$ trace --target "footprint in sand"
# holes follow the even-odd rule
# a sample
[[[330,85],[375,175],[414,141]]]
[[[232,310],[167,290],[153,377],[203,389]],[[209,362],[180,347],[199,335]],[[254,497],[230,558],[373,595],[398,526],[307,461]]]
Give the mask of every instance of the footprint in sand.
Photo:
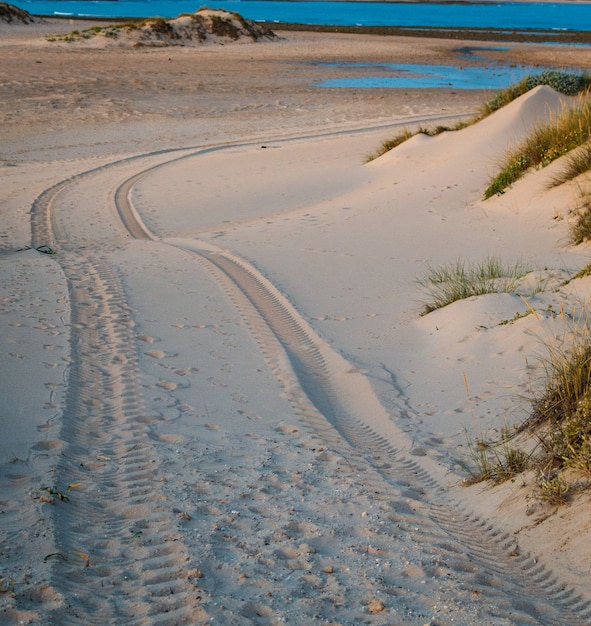
[[[158,341],[160,341],[159,340],[155,338],[148,335],[138,335],[137,338],[140,341],[142,341],[146,343],[154,343]]]
[[[161,388],[166,390],[171,391],[175,390],[178,386],[176,383],[169,381],[159,381],[156,385]]]
[[[192,369],[177,369],[173,370],[176,375],[181,376],[186,376],[191,374],[192,373]]]
[[[161,359],[166,357],[166,353],[160,350],[156,350],[154,351],[145,352],[146,355],[151,357],[155,359]]]

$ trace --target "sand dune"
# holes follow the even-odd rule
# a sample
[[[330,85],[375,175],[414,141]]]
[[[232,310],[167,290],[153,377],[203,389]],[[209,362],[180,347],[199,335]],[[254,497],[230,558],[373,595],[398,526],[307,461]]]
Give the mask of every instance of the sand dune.
[[[289,623],[442,625],[585,624],[590,620],[587,496],[554,513],[520,480],[500,488],[466,487],[467,432],[492,434],[525,416],[541,340],[558,330],[552,307],[576,307],[588,292],[586,279],[561,287],[561,279],[586,264],[587,248],[567,246],[565,221],[577,184],[546,190],[553,168],[533,172],[502,195],[483,202],[482,192],[505,149],[570,101],[541,86],[474,126],[433,137],[419,135],[368,165],[363,158],[389,132],[468,114],[482,94],[455,95],[438,92],[409,102],[390,117],[385,94],[327,93],[289,84],[274,53],[288,55],[286,41],[270,45],[258,61],[285,87],[276,104],[257,110],[245,83],[237,82],[235,102],[223,104],[219,85],[198,104],[211,115],[188,114],[190,96],[179,87],[169,95],[177,110],[164,114],[165,100],[143,85],[156,107],[127,119],[125,98],[110,82],[97,99],[85,95],[68,131],[53,110],[39,109],[21,76],[21,116],[31,124],[8,128],[1,143],[3,240],[0,260],[2,345],[0,477],[2,486],[2,621],[11,624],[270,624]],[[525,302],[516,295],[494,294],[458,302],[421,318],[417,278],[428,263],[482,259],[487,253],[530,263],[544,289]],[[229,71],[238,56],[207,52]],[[362,37],[357,45],[383,55],[385,48]],[[56,75],[39,73],[30,80],[46,87]],[[503,325],[530,305],[539,313]],[[270,95],[262,71],[260,103]]]

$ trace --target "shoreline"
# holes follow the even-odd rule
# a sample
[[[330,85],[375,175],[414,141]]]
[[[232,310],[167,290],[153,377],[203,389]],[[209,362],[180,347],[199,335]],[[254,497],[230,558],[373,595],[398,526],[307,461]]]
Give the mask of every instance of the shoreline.
[[[515,43],[535,43],[551,45],[591,44],[591,31],[522,29],[480,28],[472,27],[378,26],[359,26],[327,25],[261,21],[260,23],[274,30],[288,32],[340,33],[341,34],[428,38],[450,40],[485,41]],[[146,17],[107,17],[55,15],[33,15],[34,18],[43,20],[47,23],[57,23],[75,21],[81,24],[87,23],[91,24],[102,23],[106,24],[137,23],[156,18]],[[18,24],[17,27],[27,28],[31,26]]]
[[[411,26],[407,27],[387,26],[351,26],[298,24],[278,22],[274,23],[264,22],[268,26],[287,32],[293,31],[358,34],[366,34],[370,35],[433,38],[438,38],[452,40],[467,40],[496,41],[522,43],[563,44],[591,44],[591,31],[544,31],[540,30],[483,28],[457,27],[433,27]]]

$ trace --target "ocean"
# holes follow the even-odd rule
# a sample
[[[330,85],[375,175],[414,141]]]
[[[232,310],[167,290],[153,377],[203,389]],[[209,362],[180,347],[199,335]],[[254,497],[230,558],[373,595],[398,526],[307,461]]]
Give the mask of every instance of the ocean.
[[[409,26],[487,28],[591,31],[591,3],[444,3],[348,2],[248,0],[223,0],[203,2],[192,0],[17,0],[13,4],[33,14],[46,16],[59,15],[102,17],[175,17],[182,13],[192,13],[205,4],[210,8],[219,8],[237,12],[246,18],[258,21],[355,26]]]

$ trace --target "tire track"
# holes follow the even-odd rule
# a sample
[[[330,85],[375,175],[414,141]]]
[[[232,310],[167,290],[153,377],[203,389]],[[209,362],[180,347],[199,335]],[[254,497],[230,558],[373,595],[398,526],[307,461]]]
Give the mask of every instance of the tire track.
[[[133,328],[118,277],[98,255],[58,254],[68,281],[72,305],[72,364],[64,417],[63,439],[69,444],[57,474],[60,481],[84,484],[94,471],[92,499],[75,498],[56,507],[56,536],[63,552],[92,552],[101,563],[101,567],[78,567],[72,561],[55,563],[56,586],[67,599],[74,588],[81,598],[82,616],[73,611],[65,622],[62,611],[54,623],[152,623],[174,624],[191,623],[191,611],[197,611],[194,589],[181,575],[178,563],[187,558],[164,507],[165,495],[154,491],[154,473],[144,470],[153,448],[138,386],[137,362],[133,345]],[[462,571],[474,571],[503,615],[514,622],[551,625],[587,623],[591,618],[591,604],[555,580],[551,572],[529,555],[519,555],[514,540],[445,499],[447,494],[427,466],[428,460],[417,461],[409,454],[410,446],[373,393],[368,379],[322,341],[285,298],[258,271],[234,255],[204,246],[177,246],[208,267],[242,312],[301,417],[341,454],[357,453],[407,501],[416,502],[416,508],[405,519],[424,535],[427,548],[442,553]],[[130,162],[138,156],[82,173],[48,189],[34,203],[32,213],[32,245],[61,244],[66,249],[76,245],[63,226],[56,204],[62,191],[113,165]],[[126,232],[134,238],[154,239],[133,208],[129,196],[134,184],[158,163],[126,180],[116,191],[114,202]],[[100,599],[105,581],[112,583],[108,598],[116,597],[109,616],[95,614],[101,603],[92,601],[92,592]],[[99,519],[105,535],[87,542],[87,519]],[[139,553],[130,559],[129,532],[135,537],[153,537],[153,542],[132,547]],[[104,354],[96,358],[99,347],[108,346]],[[176,158],[214,150],[209,148]]]
[[[59,502],[54,517],[56,543],[67,561],[55,562],[56,586],[71,607],[66,614],[60,607],[49,624],[115,624],[192,624],[197,593],[187,579],[188,554],[174,523],[174,516],[158,486],[155,450],[149,439],[149,422],[144,410],[138,379],[133,327],[120,284],[112,270],[98,258],[64,255],[61,263],[69,283],[72,312],[72,360],[63,415],[62,437],[68,445],[57,468],[59,485],[80,485],[69,493],[69,502]],[[89,556],[89,567],[75,556],[79,553]]]
[[[405,498],[415,502],[422,515],[414,511],[413,520],[438,551],[443,551],[448,559],[457,559],[458,568],[475,569],[479,580],[506,618],[519,623],[533,623],[551,626],[580,624],[591,621],[591,602],[559,582],[532,554],[521,554],[514,538],[499,532],[494,526],[482,521],[458,503],[450,503],[448,491],[435,479],[436,469],[428,470],[429,459],[416,460],[409,454],[411,445],[404,433],[398,429],[373,392],[369,379],[323,342],[283,295],[250,264],[233,254],[196,241],[195,247],[170,244],[191,254],[209,267],[243,315],[269,359],[269,363],[284,386],[294,407],[306,422],[334,448],[346,457],[350,446],[396,490],[401,490]],[[120,187],[126,191],[116,196],[117,209],[125,224],[132,222],[137,214],[130,201],[130,190],[143,173],[139,173]],[[151,238],[144,225],[139,228]],[[327,421],[335,430],[327,429]]]
[[[73,243],[66,235],[62,226],[50,209],[52,203],[57,196],[65,190],[78,184],[84,184],[88,178],[101,173],[143,160],[155,159],[157,163],[141,169],[132,176],[123,181],[114,194],[114,207],[123,224],[124,230],[134,238],[147,239],[153,238],[129,200],[128,195],[135,184],[152,170],[175,161],[229,149],[260,145],[260,141],[246,141],[244,142],[230,142],[205,146],[191,146],[157,150],[130,156],[91,168],[62,180],[43,191],[34,201],[31,208],[31,231],[32,247],[48,246],[52,247],[59,243],[65,245]],[[386,130],[415,124],[419,125],[428,122],[452,120],[462,118],[464,114],[425,114],[417,116],[407,117],[398,122],[373,125],[350,129],[328,131],[320,133],[284,134],[269,135],[264,140],[286,142],[362,133],[372,130]]]
[[[62,417],[61,437],[66,445],[55,472],[56,492],[53,523],[57,552],[49,562],[55,587],[61,598],[61,606],[48,608],[44,623],[57,625],[154,624],[165,626],[195,623],[204,617],[204,611],[199,607],[198,592],[188,577],[189,555],[158,479],[156,450],[150,439],[150,418],[146,415],[139,380],[134,327],[123,289],[116,273],[97,253],[83,254],[68,250],[76,247],[75,235],[66,215],[62,216],[60,202],[65,191],[111,166],[104,166],[67,179],[45,191],[33,204],[31,220],[33,245],[58,245],[63,249],[53,257],[60,265],[66,277],[71,306],[70,363]]]
[[[368,379],[322,341],[282,294],[254,268],[229,252],[191,249],[192,254],[201,256],[214,266],[219,281],[221,271],[226,277],[225,286],[268,355],[272,355],[271,365],[284,383],[290,378],[269,333],[286,353],[295,380],[288,387],[290,399],[305,420],[335,449],[345,456],[349,453],[340,437],[365,458],[366,462],[408,501],[416,501],[411,523],[418,525],[426,540],[449,560],[455,558],[457,568],[476,571],[479,584],[487,590],[487,596],[496,598],[495,606],[505,607],[503,617],[519,623],[533,623],[551,626],[588,623],[591,618],[591,602],[565,586],[533,555],[520,553],[515,537],[502,533],[492,525],[474,516],[461,505],[449,501],[449,493],[423,465],[409,456],[410,445],[404,433],[397,428],[374,394]],[[326,420],[335,428],[334,434],[327,433]],[[296,393],[297,384],[303,393]]]

